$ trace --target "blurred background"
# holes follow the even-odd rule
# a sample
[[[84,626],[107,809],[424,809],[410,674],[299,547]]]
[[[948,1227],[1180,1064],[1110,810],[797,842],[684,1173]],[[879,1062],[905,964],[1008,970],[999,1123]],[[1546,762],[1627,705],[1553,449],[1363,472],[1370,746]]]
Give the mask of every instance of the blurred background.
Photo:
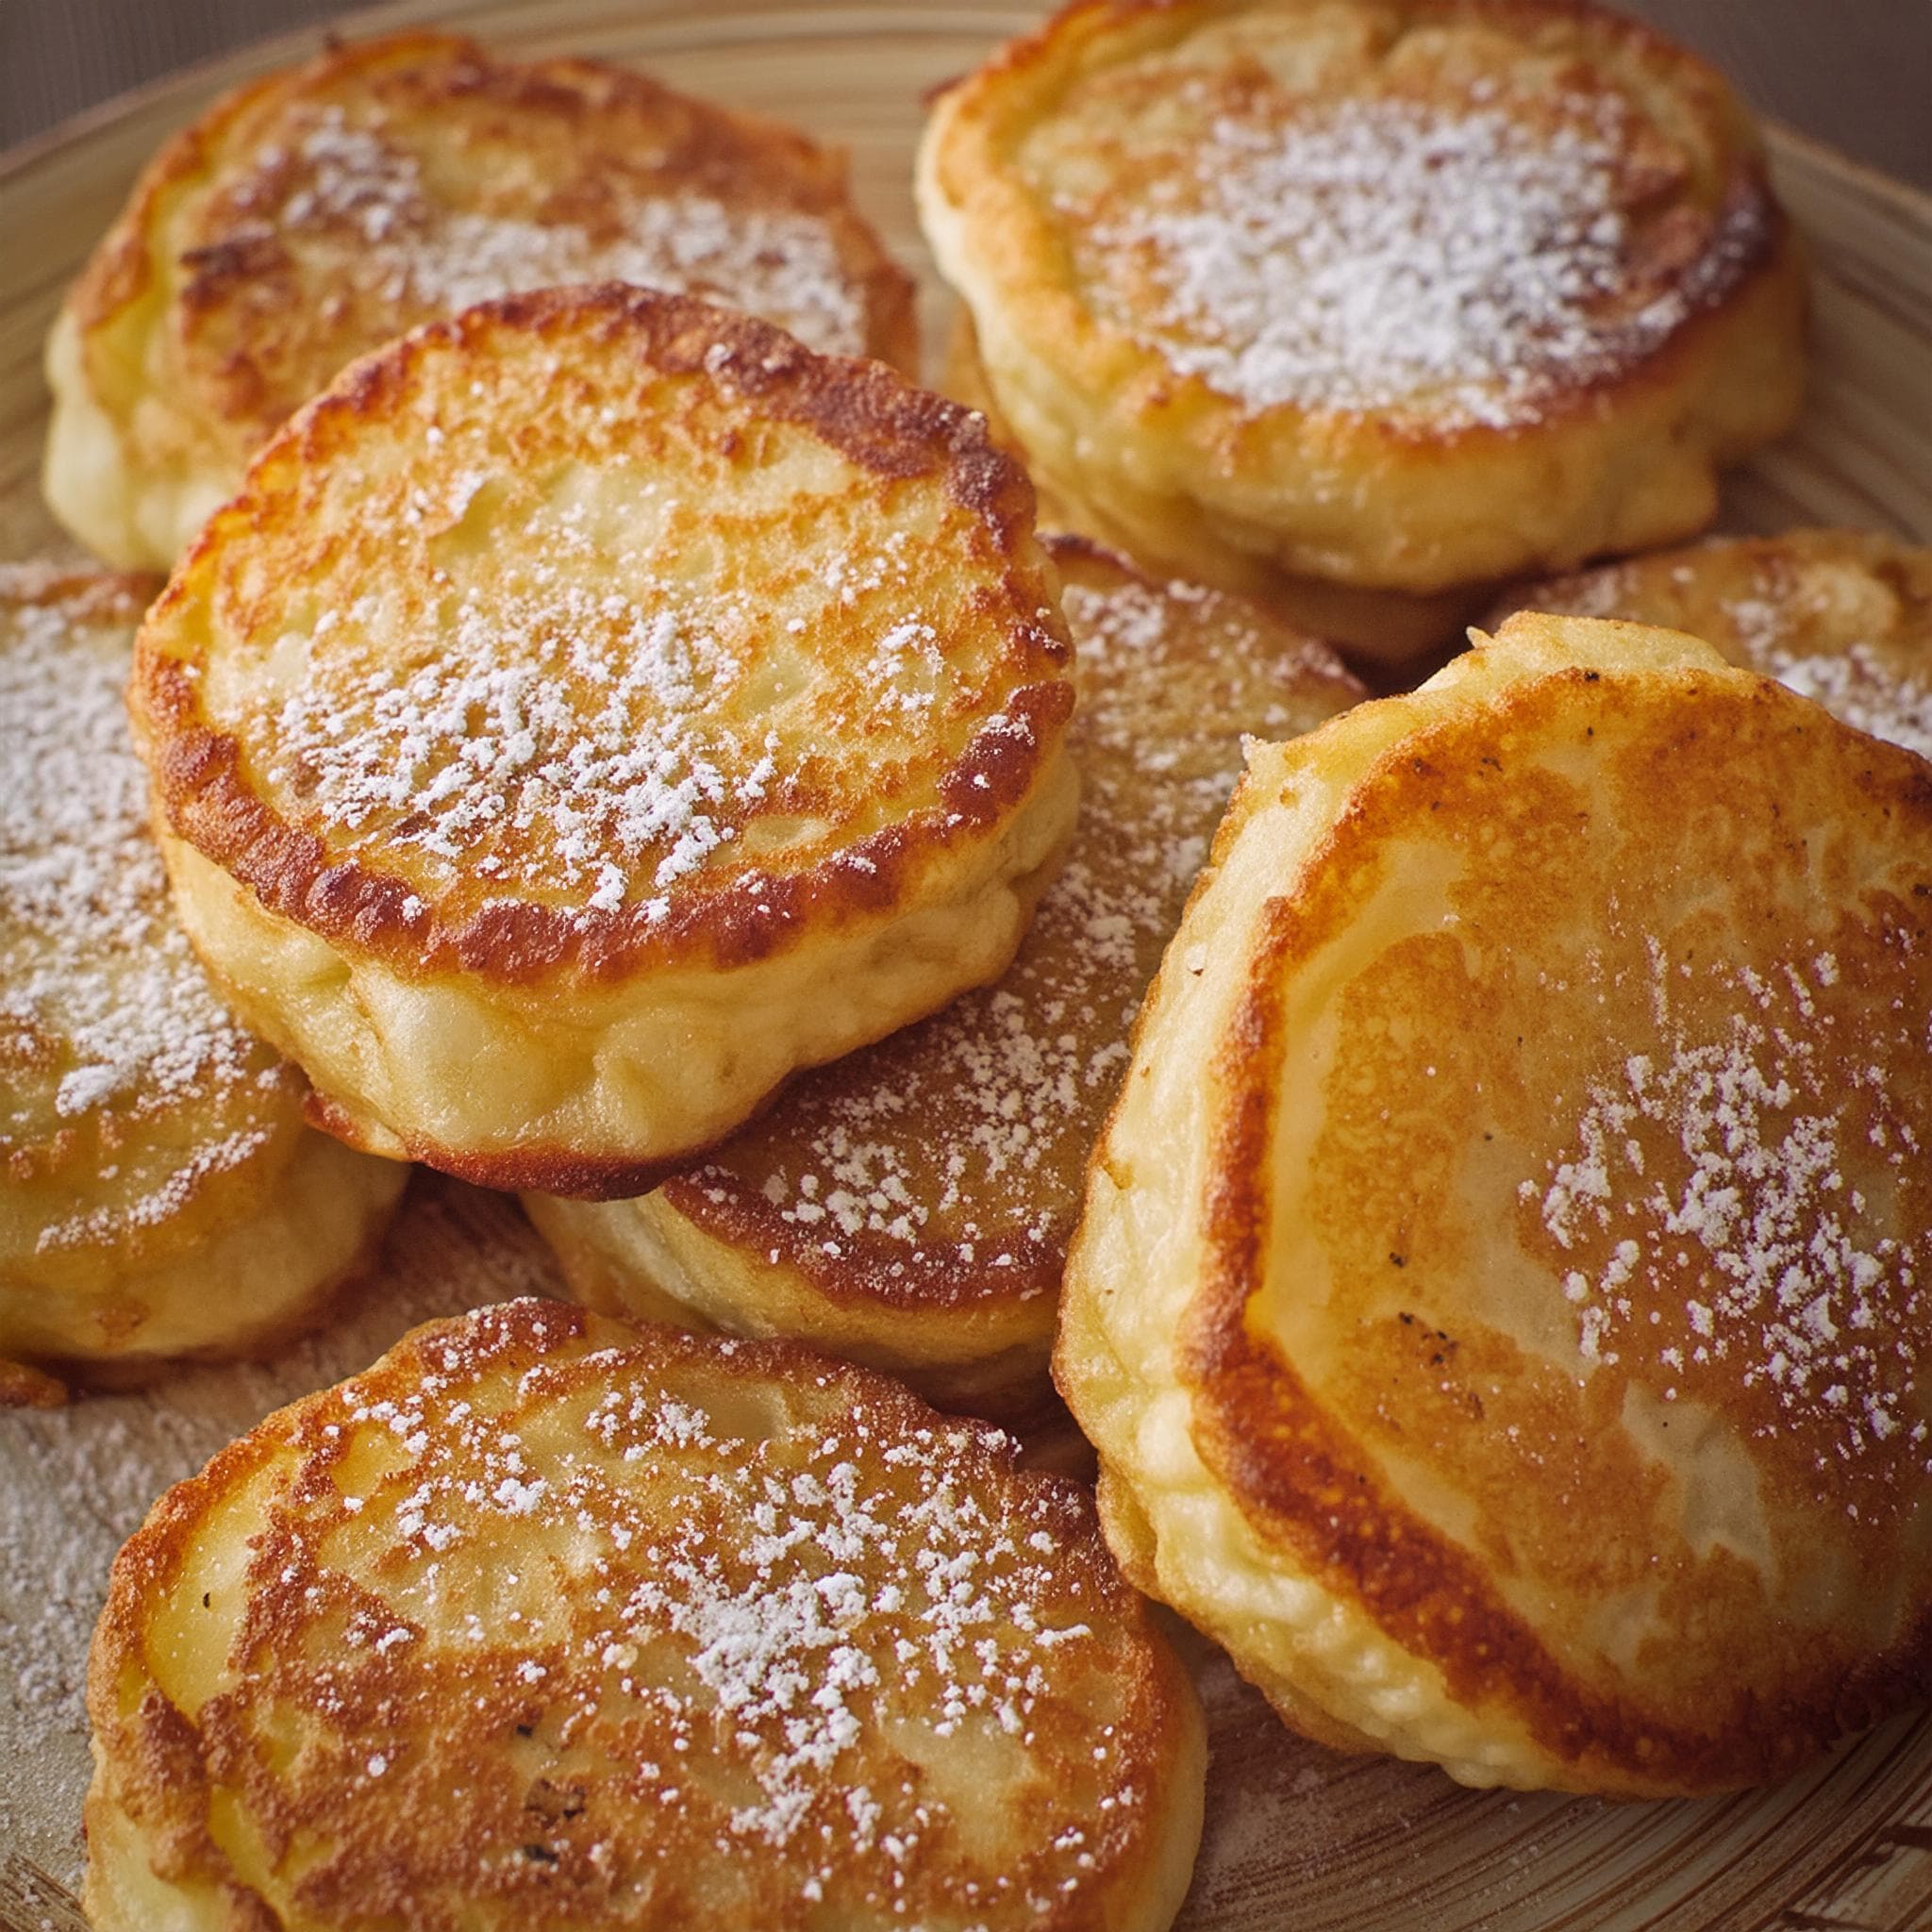
[[[1645,17],[1702,51],[1724,68],[1758,108],[1864,162],[1932,190],[1932,0],[1624,0],[1624,9]],[[361,9],[334,0],[0,0],[0,147],[14,144],[146,80],[279,30],[335,23],[355,31],[358,19],[394,19],[404,8]],[[582,12],[582,0],[535,0],[527,14]],[[445,11],[459,18],[466,8],[454,0]],[[410,6],[411,17],[427,17],[430,8]]]

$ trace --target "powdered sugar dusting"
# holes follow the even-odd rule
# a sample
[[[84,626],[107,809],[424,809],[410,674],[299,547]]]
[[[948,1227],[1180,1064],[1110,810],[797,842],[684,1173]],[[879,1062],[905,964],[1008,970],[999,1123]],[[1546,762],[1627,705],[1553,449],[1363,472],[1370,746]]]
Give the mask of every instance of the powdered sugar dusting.
[[[1007,1293],[1051,1293],[1071,1228],[1083,1162],[1127,1059],[1127,1036],[1144,987],[1173,929],[1241,764],[1241,729],[1289,736],[1345,703],[1352,691],[1321,653],[1297,658],[1290,641],[1259,632],[1236,602],[1186,584],[1158,586],[1127,578],[1095,589],[1075,579],[1066,585],[1062,605],[1077,645],[1081,700],[1070,739],[1083,772],[1083,811],[1074,848],[1043,899],[1015,964],[996,987],[965,995],[933,1019],[799,1084],[769,1119],[675,1188],[681,1212],[731,1225],[749,1208],[754,1229],[777,1224],[792,1256],[839,1278],[868,1271],[900,1293],[942,1293],[959,1277]]]
[[[1825,995],[1840,979],[1832,953],[1789,961],[1775,977],[1746,967],[1671,965],[1659,945],[1652,949],[1653,1000],[1669,1050],[1664,1057],[1628,1056],[1614,1074],[1591,1082],[1565,1155],[1523,1191],[1558,1251],[1575,1260],[1563,1278],[1584,1360],[1607,1366],[1625,1361],[1659,1377],[1667,1401],[1708,1368],[1769,1397],[1772,1414],[1825,1427],[1841,1460],[1856,1465],[1902,1435],[1920,1444],[1914,1345],[1926,1255],[1924,1229],[1901,1217],[1901,1187],[1927,1158],[1911,1122],[1892,1099],[1881,1060],[1890,1047],[1848,1041]],[[1702,997],[1715,982],[1726,995],[1727,1024],[1679,1021],[1676,1008],[1693,986]]]
[[[1520,608],[1660,625],[1704,638],[1734,663],[1776,679],[1857,729],[1932,758],[1932,684],[1924,674],[1932,653],[1932,616],[1926,601],[1932,577],[1918,554],[1858,532],[1793,531],[1772,539],[1718,540],[1692,548],[1566,576],[1516,593]]]
[[[293,190],[275,204],[263,186],[245,205],[269,232],[291,236],[323,227],[347,232],[358,245],[340,269],[358,289],[394,305],[441,314],[514,292],[585,281],[610,280],[710,299],[774,322],[821,352],[856,355],[865,352],[865,316],[826,223],[799,210],[730,206],[697,192],[635,191],[597,231],[568,220],[529,218],[453,204],[431,191],[419,158],[395,138],[355,121],[338,105],[305,110],[300,132],[257,158],[264,184],[294,161]]]
[[[828,773],[848,772],[856,794],[874,784],[880,746],[962,689],[924,605],[905,531],[887,531],[825,568],[801,554],[795,592],[680,570],[679,535],[694,519],[666,486],[642,484],[646,503],[613,538],[582,505],[546,506],[525,525],[517,557],[491,554],[458,576],[425,558],[437,597],[427,634],[384,642],[396,626],[379,586],[277,644],[277,658],[298,668],[260,724],[270,786],[340,841],[408,856],[420,915],[425,892],[466,880],[588,914],[632,908],[661,921],[677,885],[735,852],[748,823],[819,813]],[[813,648],[825,599],[837,604],[841,627],[876,627],[870,661],[849,670]],[[408,510],[431,552],[468,506],[427,499]],[[1002,729],[1005,713],[988,713],[981,729]]]
[[[308,1480],[275,1507],[253,1545],[252,1591],[283,1617],[275,1676],[237,1701],[241,1749],[275,1750],[276,1710],[297,1698],[326,1731],[352,1729],[343,1812],[446,1790],[450,1749],[539,1763],[558,1799],[457,1822],[474,1843],[511,1829],[520,1853],[591,1897],[633,1888],[675,1843],[708,1867],[769,1872],[772,1884],[884,1913],[903,1900],[912,1924],[943,1905],[953,1923],[1017,1923],[1080,1890],[1141,1828],[1146,1720],[1115,1709],[1120,1651],[1137,1641],[1088,1512],[1069,1488],[1015,1474],[1011,1445],[984,1428],[910,1413],[791,1357],[769,1366],[733,1343],[553,1348],[540,1330],[552,1311],[531,1303],[425,1338],[407,1373],[351,1383],[303,1428]],[[426,1745],[414,1681],[458,1734]],[[991,1836],[1013,1856],[991,1862],[971,1850]]]
[[[1631,299],[1632,225],[1620,206],[1619,173],[1631,113],[1615,95],[1578,97],[1562,117],[1536,125],[1478,93],[1461,106],[1391,96],[1285,108],[1277,118],[1214,113],[1195,143],[1145,173],[1126,208],[1088,219],[1078,200],[1065,200],[1080,269],[1100,312],[1154,346],[1170,364],[1251,409],[1424,410],[1442,423],[1503,426],[1533,420],[1553,390],[1605,378],[1644,357],[1736,274],[1751,233],[1726,234],[1674,284]]]
[[[18,603],[0,610],[0,1063],[16,1071],[0,1104],[0,1150],[28,1147],[109,1110],[134,1121],[280,1077],[262,1047],[228,1017],[170,912],[165,874],[147,828],[147,776],[133,752],[123,697],[129,625],[91,626],[58,604]],[[163,1188],[115,1219],[163,1220],[196,1175],[244,1160],[260,1137],[245,1129],[184,1153]],[[68,1245],[103,1232],[88,1212],[42,1231],[42,1247]]]

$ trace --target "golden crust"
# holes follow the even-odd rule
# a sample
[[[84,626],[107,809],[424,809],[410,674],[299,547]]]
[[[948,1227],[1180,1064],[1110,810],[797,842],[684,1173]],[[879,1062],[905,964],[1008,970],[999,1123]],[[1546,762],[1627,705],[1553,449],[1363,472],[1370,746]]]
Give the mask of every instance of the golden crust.
[[[486,299],[545,284],[620,279],[748,308],[825,352],[879,357],[912,374],[918,365],[911,287],[849,202],[843,159],[783,126],[679,95],[639,75],[578,58],[507,63],[462,37],[417,31],[330,49],[226,96],[159,152],[68,297],[48,358],[57,405],[48,448],[48,500],[81,539],[116,562],[169,566],[209,511],[240,486],[247,460],[283,421],[357,357],[414,326]]]
[[[321,1932],[375,1911],[427,1928],[777,1927],[897,1922],[1159,1932],[1180,1904],[1199,1831],[1205,1740],[1191,1686],[1109,1560],[1078,1485],[1016,1466],[1014,1443],[984,1425],[945,1421],[885,1380],[784,1345],[720,1342],[612,1323],[566,1306],[522,1301],[416,1330],[365,1374],[279,1412],[165,1496],[116,1560],[90,1666],[97,1774],[88,1803],[90,1914],[104,1932]]]
[[[168,910],[166,881],[145,823],[145,778],[130,744],[122,694],[134,628],[156,586],[146,581],[34,566],[0,566],[0,1355],[97,1381],[127,1382],[179,1358],[255,1349],[308,1322],[376,1240],[404,1181],[401,1171],[358,1159],[304,1129],[301,1077],[226,1014]],[[208,1296],[209,1275],[249,1282],[247,1296]]]
[[[1924,765],[1670,631],[1525,615],[1411,696],[1364,708],[1291,748],[1257,752],[1143,1017],[1134,1068],[1096,1159],[1065,1293],[1056,1374],[1118,1490],[1158,1591],[1218,1637],[1289,1718],[1317,1735],[1441,1762],[1461,1780],[1641,1795],[1701,1792],[1774,1777],[1922,1692],[1932,1638],[1932,1582],[1922,1551],[1932,1390],[1919,1370],[1932,1096],[1924,1073],[1932,780]],[[1208,949],[1205,976],[1172,970],[1190,942]]]
[[[906,1375],[937,1401],[982,1406],[1042,1377],[1084,1168],[1124,1058],[1126,1028],[1174,925],[1238,768],[1243,730],[1280,736],[1310,728],[1364,694],[1328,650],[1226,594],[1150,578],[1082,539],[1052,539],[1082,692],[1069,744],[1082,774],[1083,811],[1073,845],[1006,976],[911,1027],[801,1078],[759,1119],[645,1198],[593,1206],[530,1202],[533,1217],[597,1304],[660,1318],[668,1302],[731,1331],[790,1335]]]
[[[817,358],[766,325],[676,298],[612,288],[518,296],[419,332],[355,367],[280,433],[177,571],[141,634],[132,700],[185,923],[236,1004],[304,1065],[326,1107],[322,1124],[491,1185],[625,1194],[741,1123],[789,1072],[862,1044],[1004,968],[1072,824],[1076,781],[1061,742],[1074,698],[1052,566],[1031,536],[1032,491],[972,417],[874,364]]]
[[[1137,553],[1209,574],[1262,566],[1355,586],[1424,593],[1689,534],[1713,513],[1716,469],[1790,425],[1800,399],[1802,275],[1790,227],[1769,191],[1757,135],[1720,75],[1637,24],[1568,0],[1196,0],[1175,6],[1078,0],[940,98],[919,160],[921,217],[942,271],[971,308],[992,389],[1043,481],[1108,518]]]
[[[1821,528],[1788,531],[1774,537],[1720,539],[1515,588],[1494,609],[1490,627],[1519,608],[1625,620],[1685,631],[1713,644],[1730,662],[1778,679],[1857,728],[1932,758],[1932,551],[1871,532]]]

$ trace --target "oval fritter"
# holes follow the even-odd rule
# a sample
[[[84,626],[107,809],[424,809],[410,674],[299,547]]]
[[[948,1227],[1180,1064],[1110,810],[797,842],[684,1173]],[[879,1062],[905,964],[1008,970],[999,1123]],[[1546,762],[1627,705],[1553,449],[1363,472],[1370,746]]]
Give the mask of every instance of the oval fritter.
[[[1041,1384],[1086,1160],[1118,1084],[1134,1014],[1179,914],[1238,769],[1243,730],[1278,737],[1307,729],[1363,695],[1329,651],[1225,593],[1151,579],[1079,539],[1049,539],[1060,571],[1081,697],[1069,742],[1083,777],[1082,815],[1073,846],[1005,977],[911,1027],[798,1080],[773,1108],[704,1160],[641,1199],[591,1206],[528,1196],[526,1204],[591,1306],[710,1322],[740,1332],[789,1334],[907,1374],[937,1399],[986,1403]]]
[[[1715,72],[1643,27],[1574,0],[1200,0],[1155,8],[1122,0],[1078,0],[940,98],[920,157],[920,214],[941,270],[971,308],[991,386],[1043,486],[1096,513],[1136,554],[1255,591],[1257,569],[1421,594],[1689,534],[1715,509],[1714,470],[1788,426],[1799,403],[1801,272],[1748,118]]]
[[[1719,539],[1516,588],[1496,608],[1495,623],[1520,608],[1624,620],[1684,630],[1713,644],[1729,661],[1779,680],[1857,728],[1932,758],[1932,551],[1871,532],[1820,528],[1792,530],[1772,537]]]
[[[1143,1018],[1134,1066],[1094,1165],[1064,1295],[1057,1376],[1102,1457],[1105,1519],[1134,1573],[1220,1639],[1291,1722],[1329,1742],[1438,1760],[1462,1781],[1647,1795],[1707,1791],[1775,1776],[1924,1692],[1932,1614],[1925,1287],[1931,1256],[1932,773],[1674,632],[1524,615],[1411,696],[1365,707],[1293,746],[1257,750]]]
[[[135,627],[155,584],[45,567],[0,566],[0,1353],[92,1379],[125,1380],[175,1357],[258,1345],[301,1323],[371,1248],[403,1183],[405,1171],[352,1154],[303,1126],[301,1076],[230,1018],[170,913],[165,876],[147,826],[145,776],[131,746],[123,693]],[[208,1292],[240,1279],[246,1292]]]
[[[423,330],[358,365],[275,439],[177,572],[142,631],[133,692],[184,922],[242,1008],[308,1072],[334,1131],[487,1184],[625,1194],[741,1124],[788,1074],[865,1043],[1004,969],[1073,823],[1077,779],[1061,744],[1074,693],[1053,567],[1031,535],[1032,491],[974,419],[874,363],[818,358],[769,325],[682,299],[611,287],[516,296]]]
[[[97,1770],[88,1805],[90,1912],[104,1932],[240,1926],[318,1932],[381,1924],[425,1932],[677,1927],[1040,1927],[1159,1932],[1185,1891],[1201,1822],[1204,1737],[1191,1686],[1108,1557],[1085,1492],[1065,1479],[1017,1468],[1013,1442],[985,1425],[943,1420],[886,1379],[787,1346],[700,1340],[525,1300],[415,1330],[366,1374],[281,1411],[166,1495],[116,1561],[89,1673]]]
[[[84,541],[116,564],[169,567],[209,512],[240,486],[247,460],[270,434],[355,358],[420,324],[518,290],[609,279],[695,295],[763,316],[824,353],[876,356],[916,372],[911,286],[849,202],[843,160],[790,129],[675,93],[641,75],[581,59],[502,62],[469,39],[413,32],[326,51],[225,97],[160,151],[68,298],[48,350],[55,402],[45,483],[53,508]]]

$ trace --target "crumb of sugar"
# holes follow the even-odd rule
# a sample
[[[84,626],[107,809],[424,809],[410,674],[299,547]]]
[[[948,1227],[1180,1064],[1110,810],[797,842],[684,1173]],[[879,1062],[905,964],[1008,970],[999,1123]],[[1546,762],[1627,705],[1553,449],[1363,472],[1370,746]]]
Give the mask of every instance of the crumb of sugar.
[[[357,246],[340,271],[390,302],[449,314],[498,296],[575,282],[611,280],[711,299],[774,322],[824,353],[859,355],[865,348],[864,314],[826,223],[800,210],[728,206],[714,197],[688,192],[632,191],[614,234],[596,233],[568,221],[530,219],[451,206],[430,192],[418,157],[392,138],[352,121],[339,105],[306,110],[299,135],[257,156],[258,185],[239,197],[249,215],[292,237],[322,227],[347,228]],[[265,185],[291,158],[296,163],[294,190],[275,206]]]
[[[258,1043],[226,1014],[172,915],[162,864],[147,827],[147,777],[132,748],[123,696],[127,659],[117,642],[82,630],[58,607],[25,606],[11,615],[0,649],[0,1048],[17,1064],[48,1070],[67,1059],[55,1086],[49,1124],[40,1084],[22,1081],[0,1105],[0,1149],[108,1108],[142,1119],[266,1078]],[[255,1141],[238,1133],[188,1155],[171,1190],[177,1196],[192,1167],[207,1172],[246,1158]],[[129,1209],[135,1219],[162,1220],[172,1208],[167,1191]],[[43,1246],[89,1238],[85,1216],[47,1233]]]
[[[1354,412],[1419,408],[1446,422],[1504,426],[1532,421],[1554,389],[1600,379],[1643,358],[1734,275],[1747,235],[1724,233],[1675,288],[1633,309],[1624,301],[1630,228],[1616,201],[1616,171],[1629,109],[1607,96],[1581,100],[1554,126],[1532,129],[1502,105],[1453,107],[1395,96],[1307,108],[1263,121],[1216,114],[1196,148],[1148,173],[1136,205],[1080,227],[1078,204],[1066,199],[1078,258],[1102,312],[1156,349],[1174,367],[1254,410],[1281,406]]]

